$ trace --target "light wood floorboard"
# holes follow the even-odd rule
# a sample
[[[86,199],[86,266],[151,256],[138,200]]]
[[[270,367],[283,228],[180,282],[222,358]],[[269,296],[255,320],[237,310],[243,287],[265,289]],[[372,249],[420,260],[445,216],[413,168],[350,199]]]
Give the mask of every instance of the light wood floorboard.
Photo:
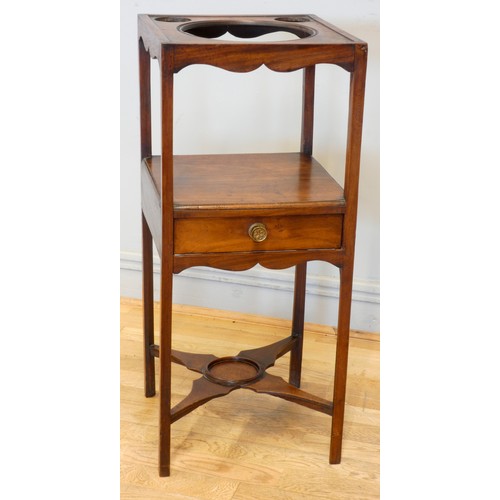
[[[325,415],[280,399],[246,390],[237,390],[222,398],[214,399],[172,425],[171,474],[170,478],[160,478],[157,471],[158,415],[158,397],[144,398],[143,386],[142,329],[142,306],[139,300],[121,299],[121,499],[215,499],[219,500],[268,499],[329,499],[358,500],[379,499],[379,335],[353,331],[351,336],[342,464],[330,465],[328,461],[331,418]],[[195,307],[175,305],[173,319],[173,349],[214,354],[220,356],[234,355],[241,350],[266,345],[289,335],[290,321]],[[303,389],[326,399],[332,398],[336,335],[332,327],[306,324],[303,367]],[[192,381],[200,376],[176,364],[172,364],[172,404],[176,404],[190,391]],[[289,354],[268,371],[287,379]],[[160,319],[156,308],[156,326]]]

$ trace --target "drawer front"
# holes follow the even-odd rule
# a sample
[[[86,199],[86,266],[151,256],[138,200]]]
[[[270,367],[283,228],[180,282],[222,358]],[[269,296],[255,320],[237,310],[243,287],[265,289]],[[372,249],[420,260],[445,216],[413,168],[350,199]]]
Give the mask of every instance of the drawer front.
[[[230,218],[198,218],[176,219],[174,223],[174,250],[176,254],[241,252],[254,251],[321,249],[339,248],[341,244],[342,227],[343,215],[312,215],[306,216],[267,217],[257,218],[241,217]]]

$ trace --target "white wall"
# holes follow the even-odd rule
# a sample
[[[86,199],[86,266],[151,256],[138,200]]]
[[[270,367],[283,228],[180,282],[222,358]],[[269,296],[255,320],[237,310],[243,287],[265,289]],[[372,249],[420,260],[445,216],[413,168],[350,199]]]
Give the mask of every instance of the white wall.
[[[263,1],[220,1],[215,8],[200,1],[138,1],[121,3],[121,293],[125,296],[141,297],[140,264],[141,242],[140,211],[138,69],[136,16],[140,13],[171,14],[249,14],[313,13],[368,42],[369,50],[361,171],[352,322],[352,328],[370,331],[379,331],[379,10],[378,1],[360,0],[353,2],[299,1],[277,2]],[[191,66],[175,76],[175,121],[174,152],[178,154],[291,151],[298,151],[300,133],[301,72],[277,73],[261,68],[252,73],[236,74],[208,66]],[[242,273],[231,273],[201,268],[187,270],[174,279],[174,302],[290,318],[293,280],[292,270],[272,271],[257,267]],[[336,67],[320,64],[317,68],[316,87],[314,155],[337,180],[342,180],[346,131],[348,73]],[[309,266],[306,321],[336,325],[338,271],[328,263],[312,262]],[[153,153],[159,153],[159,113],[153,115]],[[158,65],[153,62],[153,99],[159,98]]]

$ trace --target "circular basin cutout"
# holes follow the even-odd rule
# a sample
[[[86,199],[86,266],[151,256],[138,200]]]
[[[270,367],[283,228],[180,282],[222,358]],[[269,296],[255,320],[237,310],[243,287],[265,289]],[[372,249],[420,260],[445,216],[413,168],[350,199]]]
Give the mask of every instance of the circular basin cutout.
[[[178,28],[182,32],[198,37],[212,39],[221,37],[227,34],[246,41],[261,41],[257,38],[272,33],[283,35],[280,40],[273,38],[273,41],[286,41],[291,39],[290,34],[300,39],[312,36],[317,32],[310,28],[300,25],[292,26],[278,22],[261,22],[263,23],[252,22],[222,21],[204,21],[189,23]],[[261,40],[266,42],[269,40]]]

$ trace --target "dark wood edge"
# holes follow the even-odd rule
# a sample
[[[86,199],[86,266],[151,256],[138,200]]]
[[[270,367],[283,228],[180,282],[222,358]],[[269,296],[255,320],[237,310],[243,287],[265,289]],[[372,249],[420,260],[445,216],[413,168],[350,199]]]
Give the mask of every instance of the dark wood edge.
[[[219,208],[208,205],[205,205],[202,210],[197,210],[190,207],[186,208],[179,206],[174,207],[174,219],[213,218],[246,217],[268,217],[291,216],[299,216],[305,213],[312,216],[319,215],[340,215],[345,213],[345,202],[334,205],[330,202],[296,203],[292,209],[286,205],[281,206],[278,204],[261,204],[258,210],[251,208]]]

